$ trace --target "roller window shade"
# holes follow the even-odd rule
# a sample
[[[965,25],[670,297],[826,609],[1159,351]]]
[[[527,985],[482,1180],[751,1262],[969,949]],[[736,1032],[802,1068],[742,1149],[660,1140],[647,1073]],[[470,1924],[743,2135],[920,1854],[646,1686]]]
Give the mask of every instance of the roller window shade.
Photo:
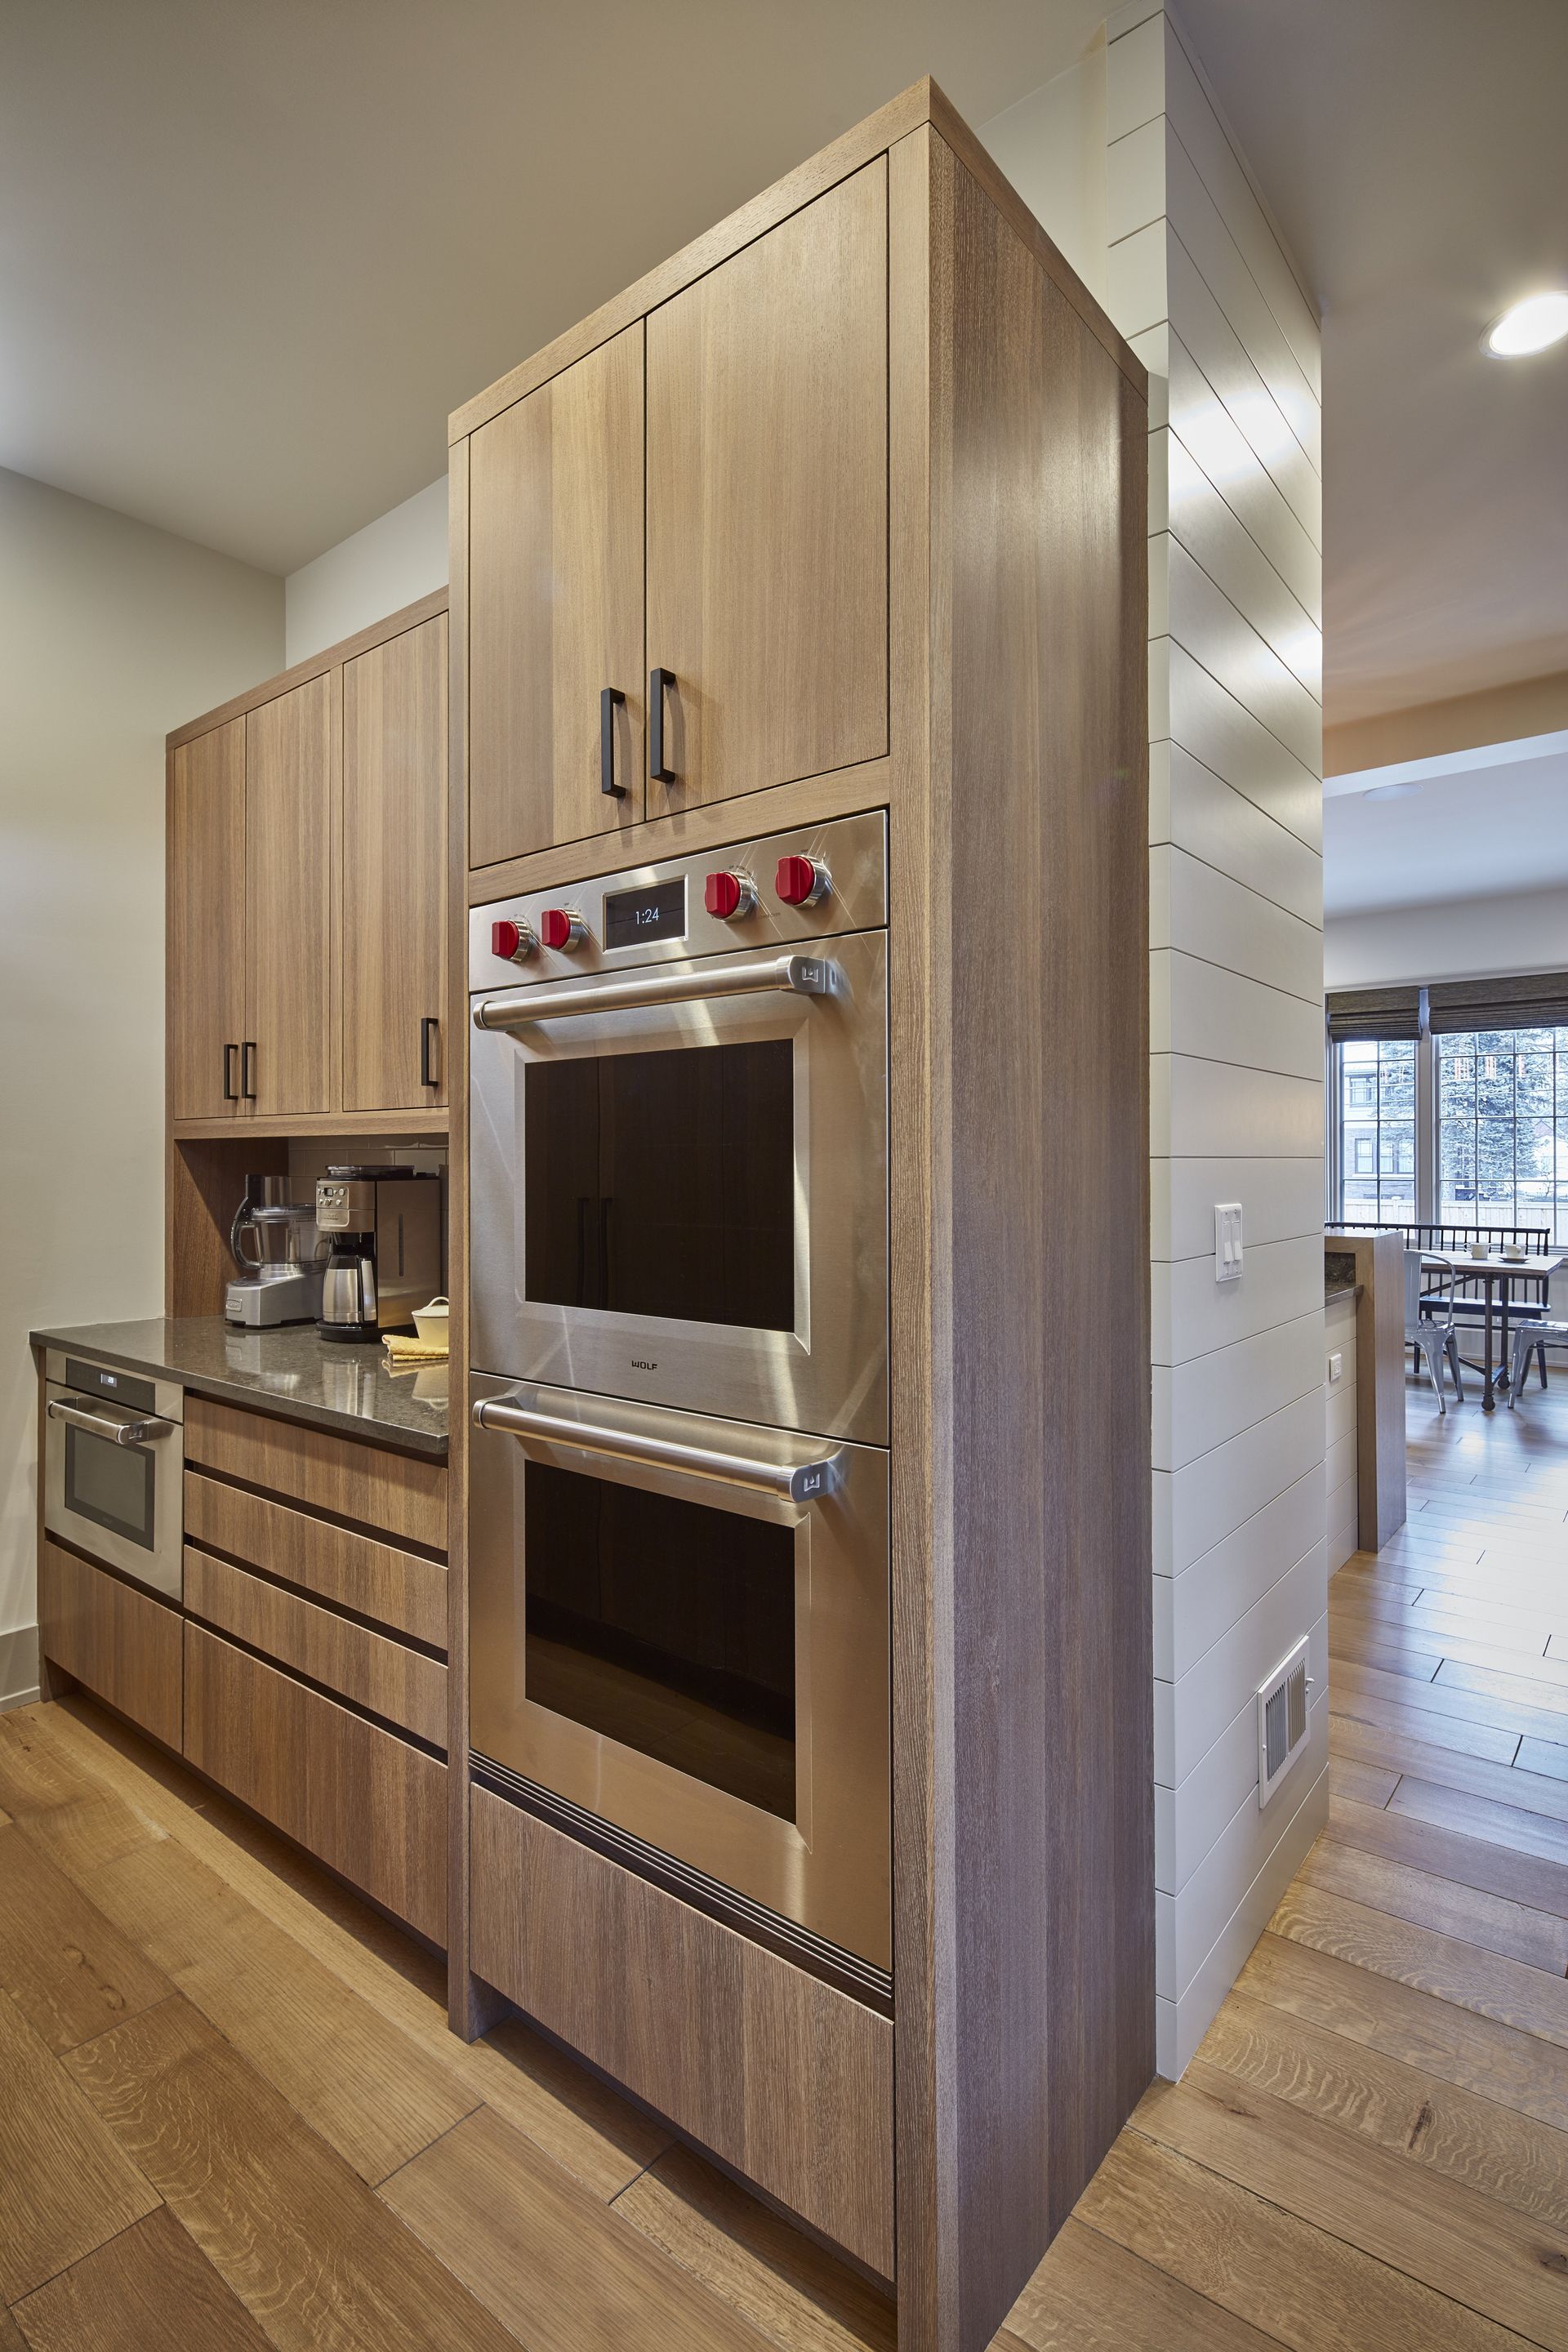
[[[1419,990],[1415,986],[1332,992],[1327,998],[1328,1032],[1333,1043],[1416,1039],[1420,1033]]]
[[[1429,990],[1429,1025],[1434,1034],[1494,1030],[1568,1027],[1568,971],[1549,973],[1433,983]]]

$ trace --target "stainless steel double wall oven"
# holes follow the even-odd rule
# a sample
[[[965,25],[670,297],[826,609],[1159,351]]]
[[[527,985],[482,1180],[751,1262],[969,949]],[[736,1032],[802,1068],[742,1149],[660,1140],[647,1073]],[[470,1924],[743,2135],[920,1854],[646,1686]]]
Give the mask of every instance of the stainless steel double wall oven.
[[[875,813],[473,909],[469,934],[472,1437],[470,1518],[471,1741],[480,1776],[788,1948],[881,1991],[890,1968],[889,1733],[887,852],[885,815]]]

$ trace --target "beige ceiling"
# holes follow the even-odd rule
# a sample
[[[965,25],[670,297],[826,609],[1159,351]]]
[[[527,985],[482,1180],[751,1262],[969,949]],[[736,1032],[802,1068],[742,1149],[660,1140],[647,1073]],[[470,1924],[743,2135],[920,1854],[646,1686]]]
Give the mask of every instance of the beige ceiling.
[[[1105,14],[1095,0],[5,0],[0,30],[0,462],[277,571],[291,570],[442,472],[448,411],[922,73],[933,72],[969,118],[983,121],[1069,65]]]
[[[439,473],[447,410],[924,70],[977,125],[1075,60],[1106,12],[1100,0],[594,0],[545,7],[491,0],[8,0],[0,13],[0,461],[279,572],[294,568]],[[1480,358],[1477,337],[1499,308],[1539,282],[1568,283],[1567,0],[1182,0],[1180,11],[1325,316],[1327,716],[1336,721],[1568,666],[1568,350],[1510,369]]]
[[[1481,331],[1509,302],[1542,285],[1568,286],[1568,0],[1176,0],[1324,317],[1325,717],[1336,724],[1568,667],[1568,342],[1531,361],[1501,363],[1480,353]]]

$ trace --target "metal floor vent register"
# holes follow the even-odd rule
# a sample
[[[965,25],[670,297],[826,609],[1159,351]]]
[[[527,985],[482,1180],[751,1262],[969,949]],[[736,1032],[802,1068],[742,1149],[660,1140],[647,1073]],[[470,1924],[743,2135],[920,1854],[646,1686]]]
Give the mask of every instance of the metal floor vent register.
[[[1303,1637],[1258,1689],[1258,1784],[1260,1807],[1266,1805],[1305,1747],[1308,1728],[1308,1705],[1311,1681],[1307,1673],[1309,1642]]]

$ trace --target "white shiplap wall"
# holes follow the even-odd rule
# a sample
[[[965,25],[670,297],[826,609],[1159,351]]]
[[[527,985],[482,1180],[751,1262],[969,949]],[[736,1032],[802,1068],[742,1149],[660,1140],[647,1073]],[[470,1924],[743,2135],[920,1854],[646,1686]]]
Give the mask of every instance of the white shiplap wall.
[[[1320,380],[1318,322],[1183,38],[1166,10],[1134,4],[1109,22],[1106,58],[1108,309],[1151,370],[1151,800],[1155,1715],[1158,2051],[1162,2073],[1180,2074],[1326,1815],[1327,1711],[1323,1258]],[[1303,1633],[1312,1637],[1310,1752],[1264,1811],[1258,1805],[1255,1686]],[[1240,1283],[1214,1281],[1213,1203],[1234,1198],[1244,1203],[1246,1262]]]

